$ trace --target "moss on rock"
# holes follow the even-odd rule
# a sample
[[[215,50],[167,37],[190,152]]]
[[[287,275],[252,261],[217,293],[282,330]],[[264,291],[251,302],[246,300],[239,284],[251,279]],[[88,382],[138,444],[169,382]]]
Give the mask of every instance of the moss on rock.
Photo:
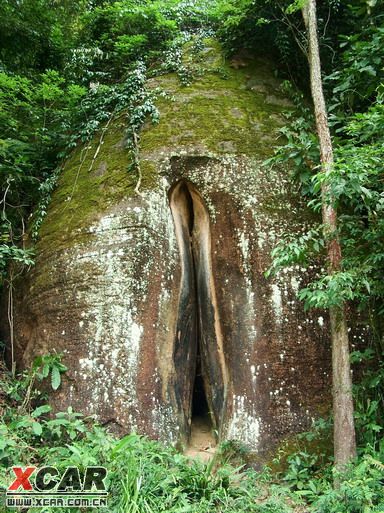
[[[218,43],[208,39],[204,63],[204,73],[197,77],[191,85],[182,87],[175,74],[157,78],[152,81],[153,86],[161,87],[169,94],[159,102],[160,122],[156,128],[145,130],[142,137],[141,150],[144,155],[155,153],[166,148],[177,147],[179,151],[184,149],[188,151],[195,148],[195,153],[204,151],[219,154],[234,154],[257,155],[260,159],[271,154],[271,145],[276,143],[276,129],[282,125],[281,113],[289,104],[281,94],[278,81],[274,78],[270,64],[261,59],[242,60],[242,69],[235,69],[236,64],[224,60]]]
[[[167,96],[159,99],[160,122],[156,125],[146,124],[141,135],[141,190],[154,188],[158,180],[158,171],[155,162],[159,157],[180,153],[221,155],[228,154],[255,156],[261,159],[271,154],[271,147],[276,143],[277,129],[282,123],[281,110],[286,107],[286,101],[281,95],[278,81],[274,78],[270,64],[260,59],[242,61],[242,69],[235,69],[236,65],[225,60],[217,41],[209,39],[200,54],[200,72],[190,86],[182,86],[176,74],[172,73],[151,79],[149,87],[161,87]],[[86,229],[99,218],[102,213],[125,198],[134,195],[138,177],[136,173],[128,171],[132,158],[123,139],[126,127],[123,115],[111,122],[103,135],[99,134],[86,146],[79,146],[66,163],[50,205],[47,217],[42,225],[38,250],[48,251],[71,245],[73,240],[93,236]],[[185,53],[185,60],[189,65],[197,58],[188,47]]]

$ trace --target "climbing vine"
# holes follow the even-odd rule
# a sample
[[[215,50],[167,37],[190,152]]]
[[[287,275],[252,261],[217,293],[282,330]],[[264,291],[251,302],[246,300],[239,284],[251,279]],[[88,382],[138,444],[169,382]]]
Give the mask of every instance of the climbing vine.
[[[12,23],[4,27],[3,35],[13,33],[5,42],[5,50],[0,55],[1,66],[0,77],[0,127],[2,134],[0,141],[0,178],[2,186],[0,232],[1,254],[0,270],[2,281],[12,260],[21,263],[20,255],[25,251],[22,241],[26,238],[26,229],[36,239],[51,196],[67,158],[77,146],[98,138],[100,143],[114,118],[125,112],[127,146],[132,155],[132,164],[127,172],[137,174],[136,192],[140,194],[141,174],[139,159],[140,131],[146,118],[156,123],[159,115],[154,103],[160,92],[147,88],[147,78],[169,70],[176,71],[184,84],[189,84],[197,69],[183,61],[181,47],[189,41],[193,52],[197,49],[212,20],[207,14],[207,1],[153,2],[127,0],[110,4],[81,6],[61,14],[47,2],[43,0],[44,8],[35,10],[23,4],[19,10],[11,8],[4,13],[3,20],[12,19]],[[37,29],[29,42],[31,54],[29,59],[24,59],[21,49],[13,46],[13,42],[23,37],[18,30],[28,18]],[[25,253],[26,265],[30,265],[30,254]],[[38,16],[47,21],[37,23]]]

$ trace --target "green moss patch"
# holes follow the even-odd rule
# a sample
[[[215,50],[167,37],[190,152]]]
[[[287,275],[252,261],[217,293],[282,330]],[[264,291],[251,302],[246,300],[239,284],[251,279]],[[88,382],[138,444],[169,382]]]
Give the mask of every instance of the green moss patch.
[[[123,141],[125,129],[124,123],[120,120],[112,124],[101,141],[101,133],[88,145],[78,147],[66,164],[51,202],[47,218],[43,224],[40,233],[41,239],[46,246],[51,242],[56,243],[58,238],[64,241],[69,234],[86,226],[101,213],[125,196],[132,195],[138,178],[127,170],[131,161],[130,154]]]
[[[262,60],[250,60],[239,69],[224,60],[219,44],[213,40],[208,40],[197,61],[201,71],[190,86],[182,86],[176,74],[163,75],[151,80],[150,87],[161,87],[168,95],[159,99],[160,121],[158,125],[147,124],[142,131],[141,142],[141,190],[154,188],[158,180],[157,160],[184,151],[194,154],[207,153],[257,156],[260,160],[271,154],[271,147],[276,144],[277,128],[283,124],[281,112],[285,106],[279,90],[279,84],[274,77],[270,65]],[[48,215],[41,228],[39,247],[46,249],[69,245],[74,237],[89,237],[84,229],[99,218],[102,213],[125,198],[134,195],[138,177],[137,172],[129,171],[132,158],[123,138],[126,128],[124,117],[120,117],[112,122],[102,138],[100,132],[90,144],[78,147],[66,164],[51,202]],[[185,60],[193,63],[194,55],[187,47]]]
[[[218,154],[236,154],[257,155],[260,159],[271,154],[271,144],[276,144],[276,131],[283,123],[281,116],[282,110],[287,108],[288,103],[281,95],[278,82],[274,79],[272,70],[268,64],[261,60],[251,60],[240,69],[235,69],[223,59],[220,49],[216,42],[208,41],[207,61],[202,62],[206,70],[189,86],[181,86],[175,75],[159,77],[153,81],[154,86],[164,89],[168,94],[168,98],[162,99],[158,105],[161,114],[159,125],[146,129],[143,134],[141,148],[143,155],[155,154],[167,148],[189,149],[194,147]]]

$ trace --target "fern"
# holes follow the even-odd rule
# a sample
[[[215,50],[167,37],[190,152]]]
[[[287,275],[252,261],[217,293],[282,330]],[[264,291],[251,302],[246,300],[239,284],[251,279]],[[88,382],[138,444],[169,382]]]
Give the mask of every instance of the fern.
[[[382,472],[384,472],[384,464],[380,461],[376,459],[369,455],[366,455],[365,458],[373,467]]]

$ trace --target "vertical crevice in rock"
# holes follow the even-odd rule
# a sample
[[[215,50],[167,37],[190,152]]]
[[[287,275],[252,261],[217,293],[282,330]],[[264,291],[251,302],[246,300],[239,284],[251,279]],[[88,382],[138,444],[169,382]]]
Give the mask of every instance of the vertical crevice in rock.
[[[194,379],[196,363],[197,343],[197,316],[196,293],[195,274],[191,243],[191,234],[193,227],[193,214],[192,199],[185,183],[180,181],[170,192],[170,204],[173,216],[180,257],[181,274],[176,329],[173,352],[174,376],[171,393],[175,397],[179,418],[181,434],[183,438],[188,438],[190,433],[191,405],[193,389],[191,383]]]
[[[181,180],[172,187],[169,194],[170,202],[180,254],[181,276],[176,332],[173,355],[175,369],[173,386],[176,400],[180,415],[182,432],[188,439],[190,432],[192,409],[204,411],[206,400],[213,427],[220,433],[223,412],[226,398],[227,376],[223,345],[223,340],[212,273],[210,221],[208,211],[200,194],[190,182]],[[195,404],[200,401],[200,405]]]

